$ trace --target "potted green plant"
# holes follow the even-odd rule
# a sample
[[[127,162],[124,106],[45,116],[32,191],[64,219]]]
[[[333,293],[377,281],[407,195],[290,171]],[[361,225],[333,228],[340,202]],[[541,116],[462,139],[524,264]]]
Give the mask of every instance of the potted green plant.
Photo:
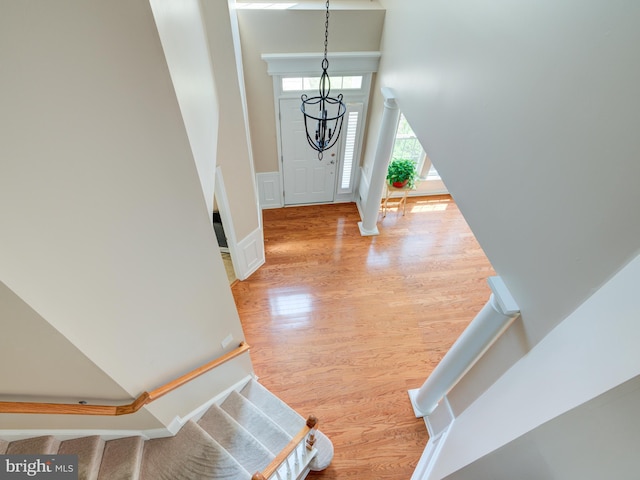
[[[388,167],[387,180],[394,188],[414,188],[418,175],[415,162],[408,159],[397,159],[391,161]]]

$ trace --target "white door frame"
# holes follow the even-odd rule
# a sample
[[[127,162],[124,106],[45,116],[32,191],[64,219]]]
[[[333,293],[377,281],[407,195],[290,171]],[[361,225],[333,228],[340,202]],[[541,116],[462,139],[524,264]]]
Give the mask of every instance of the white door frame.
[[[280,165],[285,205],[303,205],[313,203],[331,203],[335,200],[336,188],[336,176],[340,167],[342,133],[334,146],[324,152],[321,159],[317,151],[309,147],[304,131],[305,123],[300,108],[301,100],[297,98],[281,98],[279,102],[280,144],[282,155]]]
[[[367,112],[373,73],[377,71],[381,52],[346,52],[327,55],[330,63],[330,75],[339,76],[361,75],[363,79],[361,88],[357,90],[342,90],[345,103],[362,104],[362,115],[360,119],[360,126],[354,158],[354,167],[352,171],[352,187],[350,192],[340,191],[337,178],[341,178],[342,171],[337,172],[335,186],[334,203],[355,201],[360,169],[362,140]],[[280,179],[280,185],[284,186],[282,165],[283,159],[282,140],[280,122],[280,100],[288,98],[299,98],[304,91],[284,92],[282,88],[282,78],[291,77],[319,76],[321,72],[320,66],[323,54],[263,54],[262,58],[268,65],[268,74],[273,78],[275,118],[276,124],[278,164],[278,172]],[[341,135],[339,152],[344,152],[344,143],[346,135]],[[284,206],[284,191],[280,193],[280,204]],[[343,165],[343,159],[341,153],[339,165],[341,170]]]

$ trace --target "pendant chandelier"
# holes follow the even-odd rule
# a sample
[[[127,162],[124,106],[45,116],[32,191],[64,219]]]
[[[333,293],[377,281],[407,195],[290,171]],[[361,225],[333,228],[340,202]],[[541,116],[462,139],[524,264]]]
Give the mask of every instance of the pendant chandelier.
[[[322,72],[319,85],[319,96],[309,97],[304,93],[301,97],[302,101],[301,110],[304,116],[305,128],[307,140],[310,146],[318,152],[318,159],[322,160],[324,151],[329,149],[335,145],[341,132],[343,120],[346,110],[342,93],[335,97],[330,97],[330,79],[327,71],[329,66],[327,57],[329,12],[329,0],[327,0],[326,5],[325,37],[324,46],[324,57],[321,64]]]

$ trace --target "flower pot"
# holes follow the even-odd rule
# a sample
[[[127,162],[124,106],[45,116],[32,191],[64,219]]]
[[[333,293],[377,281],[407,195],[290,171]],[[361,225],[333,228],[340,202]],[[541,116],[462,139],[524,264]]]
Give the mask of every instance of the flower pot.
[[[396,188],[401,188],[405,187],[408,182],[408,180],[405,180],[401,182],[394,182],[393,181],[392,186]]]

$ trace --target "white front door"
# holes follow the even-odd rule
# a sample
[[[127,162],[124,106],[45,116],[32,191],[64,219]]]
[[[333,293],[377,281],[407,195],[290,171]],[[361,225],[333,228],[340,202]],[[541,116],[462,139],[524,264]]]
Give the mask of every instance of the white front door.
[[[318,160],[318,153],[307,143],[303,115],[300,109],[301,99],[280,99],[280,126],[282,146],[282,160],[284,192],[284,205],[291,205],[328,202],[333,202],[336,188],[336,168],[339,163],[338,150],[339,142],[332,148],[324,152],[322,160]]]

